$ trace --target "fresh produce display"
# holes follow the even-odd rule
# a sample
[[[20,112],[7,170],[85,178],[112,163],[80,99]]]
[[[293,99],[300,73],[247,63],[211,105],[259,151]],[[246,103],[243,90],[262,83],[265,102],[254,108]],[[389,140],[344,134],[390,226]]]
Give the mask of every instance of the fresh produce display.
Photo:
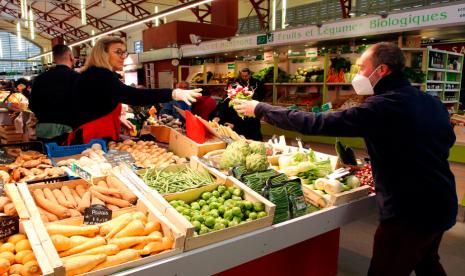
[[[268,216],[265,210],[264,204],[260,202],[251,202],[243,199],[243,190],[232,186],[228,187],[220,184],[215,191],[202,193],[199,199],[188,204],[182,200],[171,200],[169,203],[181,214],[195,226],[195,236],[206,234],[210,232],[232,227]]]
[[[248,173],[250,173],[267,169],[269,165],[266,155],[262,154],[267,151],[266,150],[265,144],[260,142],[253,142],[249,145],[245,140],[236,141],[228,145],[221,157],[220,164],[219,164],[222,169],[226,169],[237,166],[245,166]]]
[[[187,160],[185,158],[181,158],[163,148],[159,147],[155,142],[151,141],[139,141],[135,142],[129,139],[122,142],[109,142],[108,147],[111,150],[127,151],[133,156],[136,161],[135,165],[142,168],[159,167],[165,167],[171,164],[181,164],[186,163]]]
[[[232,139],[234,141],[242,140],[245,139],[245,138],[236,133],[232,128],[225,126],[213,121],[210,121],[209,123],[212,128],[216,129],[217,132],[219,136],[223,137],[227,137]]]
[[[267,170],[265,171],[257,172],[249,174],[243,175],[242,174],[241,180],[242,182],[256,192],[262,195],[262,191],[265,186],[266,182],[269,178],[278,174],[278,172],[274,170]]]
[[[357,171],[356,170],[355,176],[359,178],[360,180],[360,184],[361,186],[366,185],[370,186],[370,191],[373,192],[375,191],[374,186],[374,180],[373,178],[371,164],[367,163],[363,165],[363,168]]]
[[[23,151],[18,148],[7,148],[6,153],[11,156],[16,157],[15,161],[13,163],[5,165],[0,168],[0,176],[4,183],[21,182],[25,182],[41,180],[49,178],[58,177],[64,175],[65,173],[61,168],[53,167],[52,162],[47,156],[39,152],[31,150]]]
[[[149,125],[160,126],[165,126],[170,127],[178,131],[181,131],[183,123],[177,118],[174,118],[173,116],[166,114],[162,114],[158,118],[150,116],[148,120],[147,121]]]
[[[0,243],[0,271],[1,275],[14,275],[29,276],[42,275],[41,269],[37,261],[31,246],[30,242],[25,234],[14,234],[6,239],[3,243]]]
[[[294,83],[316,82],[323,82],[323,80],[324,70],[317,66],[313,66],[313,67],[305,69],[301,68],[297,68],[297,69],[295,74],[290,76],[289,82]]]
[[[156,190],[161,194],[167,194],[180,192],[215,183],[215,181],[211,175],[207,172],[193,169],[188,166],[185,166],[180,168],[170,168],[170,167],[159,169],[155,168],[147,169],[141,176],[145,183],[150,187]]]
[[[137,260],[145,256],[153,255],[171,250],[173,246],[174,242],[173,238],[163,232],[159,221],[148,220],[147,215],[143,212],[137,211],[123,214],[105,223],[98,225],[83,225],[79,226],[55,224],[47,224],[46,228],[56,249],[61,257],[68,276],[77,275],[118,265]]]
[[[310,181],[319,177],[323,177],[332,172],[331,163],[329,159],[323,160],[318,160],[315,156],[313,150],[309,150],[307,153],[301,152],[297,152],[280,156],[278,160],[279,166],[278,170],[284,173],[290,177],[294,176],[298,176],[303,179],[304,184],[306,184]]]
[[[199,84],[204,83],[204,74],[200,72],[193,76],[191,83],[192,82]],[[207,74],[207,84],[213,76],[213,73],[210,71],[208,71]]]
[[[265,83],[273,83],[273,72],[274,68],[272,67],[267,67],[254,74],[253,75],[254,78],[259,80]],[[276,80],[277,83],[285,83],[289,81],[289,75],[284,71],[278,68],[278,76]]]
[[[120,180],[112,176],[108,176],[105,181],[100,181],[95,185],[90,186],[86,185],[78,185],[73,188],[64,185],[59,188],[35,188],[31,189],[31,193],[35,201],[42,219],[45,222],[51,222],[70,217],[83,216],[85,208],[95,204],[103,205],[112,210],[117,210],[131,206],[136,202],[137,198]]]
[[[61,167],[63,166],[70,167],[74,164],[76,164],[90,173],[95,177],[99,177],[108,175],[112,168],[112,164],[108,163],[104,156],[105,152],[102,150],[102,146],[98,143],[94,143],[91,147],[81,152],[81,156],[79,159],[71,158],[65,159],[58,162],[57,161],[57,165]]]

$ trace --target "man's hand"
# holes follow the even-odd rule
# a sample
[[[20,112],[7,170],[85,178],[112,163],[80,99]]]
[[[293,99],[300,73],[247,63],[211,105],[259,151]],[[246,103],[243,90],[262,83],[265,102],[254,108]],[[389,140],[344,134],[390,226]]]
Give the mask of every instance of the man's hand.
[[[180,101],[184,101],[186,104],[191,105],[192,102],[196,102],[196,98],[200,97],[203,94],[199,93],[203,90],[199,88],[199,89],[188,90],[176,89],[173,90],[172,95],[173,100]]]
[[[253,101],[237,100],[233,100],[234,108],[237,112],[246,116],[255,116],[255,109],[259,102],[254,100]]]

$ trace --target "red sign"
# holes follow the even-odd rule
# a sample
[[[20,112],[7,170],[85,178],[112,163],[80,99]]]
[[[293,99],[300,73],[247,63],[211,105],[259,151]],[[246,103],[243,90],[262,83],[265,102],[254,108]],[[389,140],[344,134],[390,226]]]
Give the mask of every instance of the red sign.
[[[465,43],[451,43],[449,44],[438,44],[432,45],[433,48],[443,50],[455,52],[463,54],[465,54]]]

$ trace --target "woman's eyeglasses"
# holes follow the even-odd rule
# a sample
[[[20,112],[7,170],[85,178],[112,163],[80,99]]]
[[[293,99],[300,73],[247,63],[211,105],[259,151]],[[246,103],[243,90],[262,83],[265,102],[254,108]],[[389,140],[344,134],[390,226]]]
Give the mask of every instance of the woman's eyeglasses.
[[[124,51],[120,49],[117,50],[112,52],[114,53],[123,58],[129,57],[127,56],[129,55],[128,51]]]

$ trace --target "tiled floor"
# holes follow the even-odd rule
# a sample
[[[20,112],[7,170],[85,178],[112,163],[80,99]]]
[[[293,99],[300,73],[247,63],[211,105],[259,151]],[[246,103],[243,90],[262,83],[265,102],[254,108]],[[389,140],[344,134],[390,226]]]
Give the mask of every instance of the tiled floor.
[[[343,227],[341,232],[341,236],[339,258],[339,276],[355,276],[366,275],[370,261],[373,242],[373,238],[377,225],[377,219],[376,210],[374,210],[372,215]],[[445,233],[440,248],[441,263],[449,276],[461,276],[465,275],[465,223],[457,223],[452,229]],[[451,167],[456,177],[457,187],[459,194],[459,198],[462,198],[465,188],[465,164],[460,164],[454,163]],[[310,147],[318,151],[330,154],[335,154],[333,146],[311,143],[305,146]],[[367,153],[363,150],[356,150],[357,156],[365,156]]]

